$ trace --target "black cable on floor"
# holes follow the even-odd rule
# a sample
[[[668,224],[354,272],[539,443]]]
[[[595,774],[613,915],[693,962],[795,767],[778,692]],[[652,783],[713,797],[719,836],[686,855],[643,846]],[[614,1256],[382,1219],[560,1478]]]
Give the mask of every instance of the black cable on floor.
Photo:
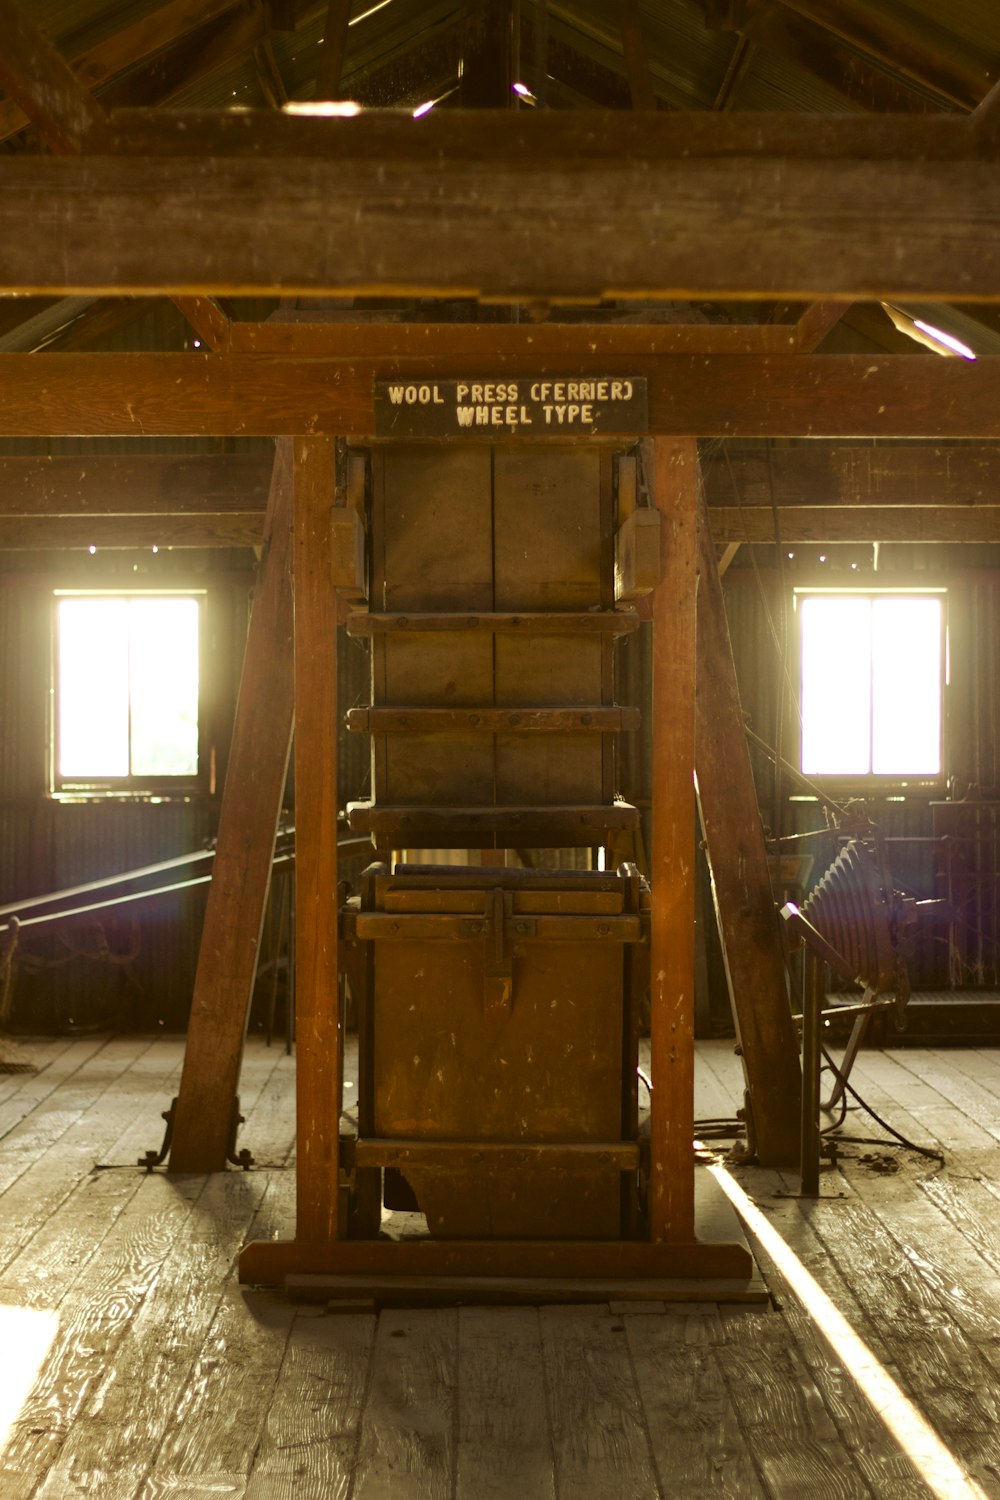
[[[921,1146],[905,1137],[877,1113],[861,1096],[845,1078],[840,1077],[840,1073],[825,1047],[821,1050],[828,1064],[839,1078],[844,1089],[858,1105],[902,1146],[932,1160],[944,1163],[945,1158],[942,1152]],[[848,1137],[830,1137],[845,1143],[893,1145],[892,1141],[875,1142],[864,1140],[853,1141]]]

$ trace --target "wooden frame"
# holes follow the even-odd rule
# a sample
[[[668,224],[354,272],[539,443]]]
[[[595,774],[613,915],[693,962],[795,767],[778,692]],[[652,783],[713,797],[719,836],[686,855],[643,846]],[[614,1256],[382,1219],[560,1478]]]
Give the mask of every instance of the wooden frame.
[[[653,1110],[651,1136],[650,1236],[646,1241],[347,1241],[341,1216],[339,1153],[341,1042],[337,1004],[335,703],[337,601],[329,570],[330,495],[322,480],[332,461],[330,440],[305,438],[296,443],[294,549],[296,729],[295,740],[297,794],[310,811],[297,825],[298,1093],[297,1216],[294,1240],[251,1243],[240,1255],[240,1280],[274,1285],[297,1274],[504,1277],[748,1278],[752,1270],[748,1251],[739,1243],[700,1243],[695,1240],[693,1129],[694,698],[697,565],[697,446],[690,439],[654,442],[654,499],[664,518],[661,580],[654,594],[653,752],[659,793],[654,806],[651,913]]]

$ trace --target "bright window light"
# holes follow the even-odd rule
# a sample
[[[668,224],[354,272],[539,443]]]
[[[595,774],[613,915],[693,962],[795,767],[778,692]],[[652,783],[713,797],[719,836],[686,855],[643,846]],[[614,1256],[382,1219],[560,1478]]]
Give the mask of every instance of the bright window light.
[[[198,775],[199,630],[200,602],[196,596],[132,595],[61,596],[57,601],[56,752],[57,781],[61,784],[147,780]]]
[[[866,593],[798,593],[801,653],[802,770],[806,775],[912,777],[934,776],[941,772],[943,598],[941,594]]]
[[[58,1332],[58,1316],[55,1311],[4,1304],[0,1306],[0,1336],[4,1350],[4,1359],[0,1367],[0,1453],[7,1446],[13,1427],[30,1395],[33,1386]]]

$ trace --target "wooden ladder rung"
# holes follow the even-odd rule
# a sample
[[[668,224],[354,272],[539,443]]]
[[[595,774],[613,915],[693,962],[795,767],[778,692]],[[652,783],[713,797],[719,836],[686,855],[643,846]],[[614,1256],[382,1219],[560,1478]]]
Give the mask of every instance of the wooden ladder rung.
[[[430,732],[521,733],[543,732],[569,734],[618,733],[639,728],[639,709],[614,705],[547,705],[543,706],[445,708],[397,706],[358,707],[347,711],[346,722],[348,730],[355,733],[426,733]]]
[[[576,612],[384,613],[357,611],[347,618],[347,633],[354,637],[434,632],[466,632],[531,634],[535,635],[628,634],[638,630],[639,616],[634,609]]]

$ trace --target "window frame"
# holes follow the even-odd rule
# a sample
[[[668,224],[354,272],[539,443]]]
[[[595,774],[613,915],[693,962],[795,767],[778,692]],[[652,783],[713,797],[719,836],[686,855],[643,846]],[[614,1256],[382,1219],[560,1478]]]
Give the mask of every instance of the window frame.
[[[807,772],[802,769],[803,727],[800,716],[796,719],[795,730],[798,737],[797,767],[801,776],[832,794],[863,796],[941,795],[948,784],[948,751],[949,747],[948,712],[950,677],[949,592],[947,586],[921,581],[911,583],[895,582],[883,584],[796,584],[793,589],[793,613],[798,616],[794,635],[798,702],[801,708],[802,672],[802,631],[799,601],[805,597],[816,596],[872,599],[894,597],[901,599],[938,598],[941,604],[941,646],[939,666],[939,770],[935,773],[865,772]]]
[[[47,732],[47,794],[50,799],[61,802],[103,800],[164,802],[174,800],[187,801],[210,794],[210,770],[206,728],[207,590],[201,585],[190,587],[54,587],[50,597],[50,672]],[[64,599],[104,599],[174,598],[194,601],[198,608],[198,726],[197,771],[192,774],[169,774],[110,776],[62,776],[59,771],[60,704],[59,699],[60,638],[59,605]]]

